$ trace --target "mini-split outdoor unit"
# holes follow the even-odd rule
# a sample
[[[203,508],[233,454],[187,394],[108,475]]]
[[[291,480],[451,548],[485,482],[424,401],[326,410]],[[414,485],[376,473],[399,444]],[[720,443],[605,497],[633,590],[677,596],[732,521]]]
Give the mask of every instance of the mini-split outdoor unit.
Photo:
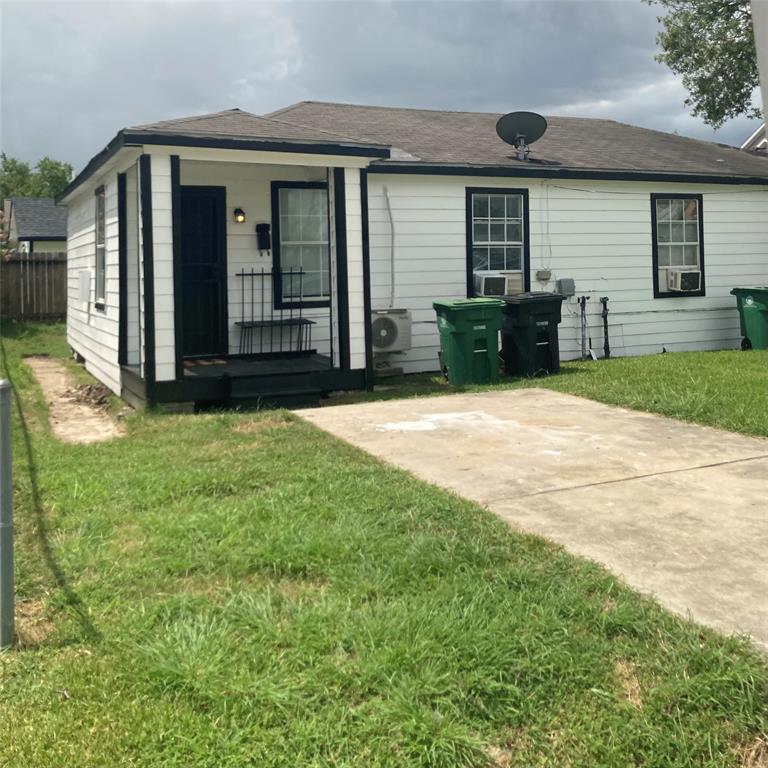
[[[695,292],[701,290],[701,270],[667,269],[668,281],[668,290],[674,292]]]
[[[503,274],[493,275],[480,275],[476,274],[474,277],[474,287],[476,296],[494,297],[511,295],[523,292],[523,278],[522,274],[515,274],[507,275]]]
[[[405,351],[411,348],[411,315],[409,310],[401,309],[373,310],[371,316],[372,338],[373,352],[378,353],[384,353]]]

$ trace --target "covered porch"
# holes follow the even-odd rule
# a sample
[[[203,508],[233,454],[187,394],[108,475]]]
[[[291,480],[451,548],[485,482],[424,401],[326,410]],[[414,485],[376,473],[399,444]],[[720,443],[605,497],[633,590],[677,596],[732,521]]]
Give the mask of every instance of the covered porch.
[[[366,205],[366,168],[371,158],[360,150],[345,148],[349,154],[251,150],[223,147],[147,146],[134,164],[118,175],[118,205],[120,270],[120,357],[122,397],[135,405],[174,404],[201,406],[208,404],[236,405],[316,403],[322,394],[337,389],[363,388],[371,383],[370,304]]]

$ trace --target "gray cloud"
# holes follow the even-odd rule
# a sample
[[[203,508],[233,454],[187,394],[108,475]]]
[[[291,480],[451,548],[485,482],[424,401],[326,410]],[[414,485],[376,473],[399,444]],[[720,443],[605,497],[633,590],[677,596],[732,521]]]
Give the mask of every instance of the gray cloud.
[[[81,166],[123,126],[238,106],[259,114],[304,99],[474,110],[534,109],[545,113],[605,117],[738,145],[754,128],[754,122],[735,120],[717,133],[688,115],[683,105],[685,91],[667,69],[654,61],[657,10],[634,0],[604,2],[325,2],[272,4],[215,2],[4,2],[2,6],[2,50],[0,144],[5,152],[32,161],[47,153]]]

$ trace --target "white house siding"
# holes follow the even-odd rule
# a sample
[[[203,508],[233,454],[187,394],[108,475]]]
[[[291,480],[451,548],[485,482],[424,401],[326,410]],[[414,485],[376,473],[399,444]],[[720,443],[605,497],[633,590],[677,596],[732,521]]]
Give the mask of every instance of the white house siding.
[[[227,271],[228,290],[229,352],[235,355],[239,350],[240,336],[238,328],[233,324],[242,318],[241,278],[235,276],[242,270],[272,269],[272,256],[257,251],[255,228],[256,223],[272,221],[271,202],[271,181],[327,181],[327,168],[321,167],[270,165],[252,163],[181,160],[181,185],[222,186],[226,188]],[[330,354],[329,309],[304,309],[303,314],[316,322],[312,329],[312,344],[322,354]],[[234,208],[242,208],[246,215],[246,221],[240,225],[234,221]]]
[[[118,258],[117,174],[112,172],[97,183],[103,183],[106,189],[106,251],[105,255],[106,281],[105,310],[99,310],[94,307],[95,281],[95,200],[92,185],[68,204],[67,284],[68,288],[67,313],[67,338],[71,348],[84,357],[89,371],[116,393],[120,394],[120,369],[118,363],[118,315],[119,311]],[[89,301],[80,301],[80,271],[88,271],[90,283]]]
[[[388,188],[395,228],[395,307],[410,309],[413,317],[413,349],[401,355],[391,355],[389,361],[411,373],[436,369],[439,343],[432,304],[433,299],[466,296],[465,188],[469,187],[520,188],[529,189],[531,277],[531,290],[555,290],[556,278],[574,278],[577,296],[588,295],[589,331],[595,351],[601,353],[603,341],[599,296],[609,296],[611,349],[615,355],[632,355],[681,350],[702,350],[736,347],[740,340],[738,316],[730,290],[733,286],[768,283],[768,188],[751,186],[592,181],[554,181],[436,176],[368,174],[372,299],[373,309],[386,309],[390,298],[390,224],[383,190]],[[706,296],[654,299],[652,283],[650,193],[702,193],[703,205]],[[579,309],[575,297],[564,302],[560,336],[561,358],[570,359],[580,356],[580,330]],[[550,283],[536,282],[535,271],[547,268],[553,273]]]

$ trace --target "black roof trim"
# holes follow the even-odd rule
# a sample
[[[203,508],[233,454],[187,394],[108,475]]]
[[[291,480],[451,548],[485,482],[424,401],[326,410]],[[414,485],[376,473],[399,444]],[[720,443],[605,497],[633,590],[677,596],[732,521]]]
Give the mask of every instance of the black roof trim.
[[[394,174],[439,175],[510,178],[533,178],[634,181],[700,183],[754,185],[768,186],[768,177],[704,174],[689,173],[609,170],[594,169],[554,168],[545,169],[528,165],[513,168],[506,166],[474,166],[441,164],[380,162],[371,164],[368,168],[369,174]]]
[[[93,175],[96,171],[117,153],[121,149],[125,146],[124,137],[124,132],[120,131],[109,143],[105,148],[91,159],[85,167],[55,199],[55,203],[59,203]]]
[[[105,149],[92,158],[83,170],[56,199],[57,204],[82,184],[123,147],[147,145],[249,150],[376,158],[385,159],[390,157],[390,149],[382,145],[323,142],[271,139],[236,138],[223,136],[194,136],[124,129],[118,133]]]
[[[317,142],[286,139],[261,139],[245,137],[241,138],[222,136],[194,136],[146,131],[125,130],[124,135],[126,144],[148,144],[162,146],[176,146],[227,149],[238,149],[351,156],[385,159],[390,157],[390,150],[382,145],[326,142]]]

